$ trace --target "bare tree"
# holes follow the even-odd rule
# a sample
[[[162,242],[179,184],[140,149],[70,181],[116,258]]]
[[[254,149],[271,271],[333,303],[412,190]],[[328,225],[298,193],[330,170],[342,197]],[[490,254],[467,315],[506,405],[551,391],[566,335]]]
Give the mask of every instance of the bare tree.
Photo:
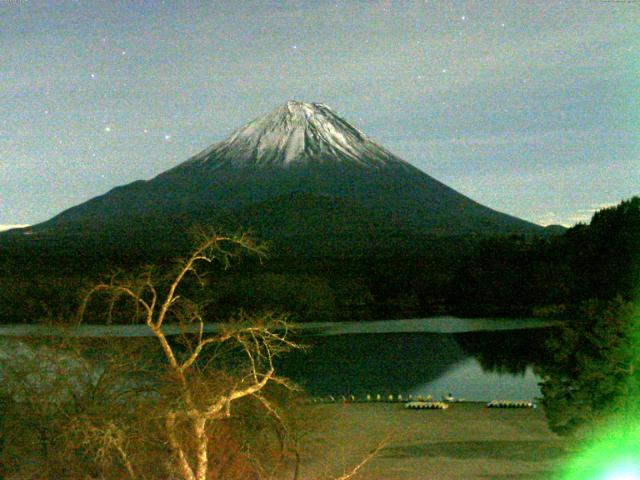
[[[241,399],[253,398],[276,420],[280,419],[277,409],[264,393],[268,385],[281,385],[289,389],[296,387],[276,374],[273,358],[284,351],[300,347],[289,338],[290,328],[284,316],[269,314],[254,316],[243,314],[213,332],[206,332],[202,304],[187,299],[180,293],[188,275],[200,282],[204,279],[198,267],[217,261],[226,266],[239,251],[249,251],[263,257],[264,249],[253,242],[248,235],[226,236],[212,234],[204,237],[188,258],[179,262],[164,285],[157,279],[154,269],[147,269],[135,277],[112,276],[108,281],[96,284],[86,295],[79,314],[81,321],[92,297],[100,293],[108,294],[114,300],[123,297],[131,299],[135,307],[135,318],[146,325],[160,345],[165,363],[170,394],[162,399],[159,410],[152,413],[160,417],[164,438],[172,456],[171,469],[184,480],[204,480],[210,478],[211,463],[210,452],[215,449],[213,429],[216,424],[231,417],[235,403]],[[122,459],[129,476],[133,479],[138,477],[135,466],[130,462],[122,429],[113,423],[100,426],[87,426],[86,431],[88,437],[101,441]],[[235,361],[233,376],[228,370],[215,365],[221,358],[220,354],[234,349],[243,361]],[[170,340],[168,328],[178,325],[182,334],[182,346]]]

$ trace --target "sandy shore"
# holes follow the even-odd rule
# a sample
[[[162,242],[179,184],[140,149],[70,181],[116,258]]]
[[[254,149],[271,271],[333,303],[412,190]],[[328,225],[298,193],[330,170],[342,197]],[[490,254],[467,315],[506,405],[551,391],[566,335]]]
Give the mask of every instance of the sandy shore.
[[[384,404],[339,404],[310,406],[314,415],[322,418],[323,429],[308,438],[300,479],[328,478],[344,472],[363,458],[381,441],[386,440],[386,444],[370,462],[363,467],[358,478],[374,480],[479,479],[550,479],[567,455],[568,443],[548,430],[542,409],[490,409],[479,403],[454,404],[446,411],[405,410],[402,404]]]

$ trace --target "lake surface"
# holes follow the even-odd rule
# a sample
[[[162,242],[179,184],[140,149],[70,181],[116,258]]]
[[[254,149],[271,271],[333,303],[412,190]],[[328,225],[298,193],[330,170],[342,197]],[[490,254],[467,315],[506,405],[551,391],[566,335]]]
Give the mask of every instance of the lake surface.
[[[534,366],[544,360],[543,342],[553,332],[552,323],[538,320],[504,319],[464,319],[453,317],[368,322],[313,323],[301,325],[298,334],[300,341],[310,347],[306,352],[291,352],[279,360],[277,366],[279,373],[292,379],[305,387],[310,394],[318,396],[330,395],[337,396],[352,394],[362,398],[368,394],[415,396],[431,394],[436,400],[449,393],[459,398],[477,401],[486,401],[494,399],[531,400],[541,396],[538,377],[534,372]],[[148,336],[149,332],[145,325],[123,325],[105,326],[83,325],[73,330],[74,335],[90,337],[113,337]],[[1,325],[0,330],[0,361],[4,343],[19,341],[19,337],[34,335],[66,335],[69,331],[57,331],[43,325]],[[207,331],[218,331],[221,325],[212,324],[207,326]]]
[[[424,332],[447,333],[532,329],[553,326],[554,322],[538,319],[504,319],[463,318],[447,316],[424,318],[374,321],[366,322],[308,322],[295,325],[297,329],[306,335],[317,335],[321,336],[368,333],[419,333]],[[137,337],[152,336],[151,332],[145,324],[117,325],[91,325],[83,324],[65,327],[36,324],[0,324],[0,337],[74,335],[84,337]],[[181,328],[174,324],[164,324],[163,329],[166,335],[171,335],[185,332],[197,332],[198,328],[195,324]],[[219,332],[225,324],[219,323],[207,323],[204,328],[204,332]]]
[[[456,333],[435,333],[431,332],[346,334],[341,335],[302,337],[302,341],[311,347],[307,352],[293,352],[279,361],[278,368],[280,373],[300,383],[310,394],[319,396],[332,395],[336,397],[352,395],[362,398],[368,394],[386,397],[390,394],[407,396],[430,395],[436,400],[449,393],[458,398],[476,401],[488,401],[494,399],[531,400],[541,397],[538,378],[533,369],[545,360],[543,345],[547,337],[553,333],[553,327],[510,330],[495,330],[463,331]]]

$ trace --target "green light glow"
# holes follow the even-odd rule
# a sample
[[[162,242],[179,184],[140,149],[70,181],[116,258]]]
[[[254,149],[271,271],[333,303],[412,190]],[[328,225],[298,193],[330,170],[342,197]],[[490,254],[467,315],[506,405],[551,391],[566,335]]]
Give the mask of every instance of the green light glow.
[[[590,445],[568,463],[564,472],[559,478],[563,480],[640,480],[640,421],[629,422],[619,419],[616,423],[601,431]]]
[[[605,480],[640,480],[640,466],[638,462],[630,461],[624,461],[617,465],[607,472],[603,478]]]
[[[640,480],[640,387],[637,373],[640,369],[640,310],[639,303],[635,301],[635,307],[627,321],[629,332],[630,364],[624,367],[630,369],[625,398],[620,399],[618,414],[611,418],[607,424],[593,435],[591,441],[575,456],[567,463],[563,473],[559,476],[559,480]]]

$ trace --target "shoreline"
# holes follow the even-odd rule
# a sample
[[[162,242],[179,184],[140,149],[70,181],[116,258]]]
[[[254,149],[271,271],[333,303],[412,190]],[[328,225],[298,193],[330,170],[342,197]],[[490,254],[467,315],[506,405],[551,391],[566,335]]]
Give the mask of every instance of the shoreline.
[[[463,318],[450,316],[426,317],[425,318],[369,321],[323,322],[296,323],[291,325],[294,332],[312,336],[322,336],[364,334],[423,333],[438,333],[442,334],[487,331],[501,331],[557,327],[558,321],[530,318],[521,319],[505,318]],[[145,324],[128,324],[108,325],[86,324],[71,326],[56,326],[37,324],[0,324],[0,337],[56,336],[101,337],[149,337],[154,335]],[[198,325],[191,325],[186,328],[175,324],[166,324],[163,328],[166,335],[176,335],[183,332],[197,333]],[[203,330],[207,333],[216,333],[221,331],[229,324],[223,323],[206,323]]]

